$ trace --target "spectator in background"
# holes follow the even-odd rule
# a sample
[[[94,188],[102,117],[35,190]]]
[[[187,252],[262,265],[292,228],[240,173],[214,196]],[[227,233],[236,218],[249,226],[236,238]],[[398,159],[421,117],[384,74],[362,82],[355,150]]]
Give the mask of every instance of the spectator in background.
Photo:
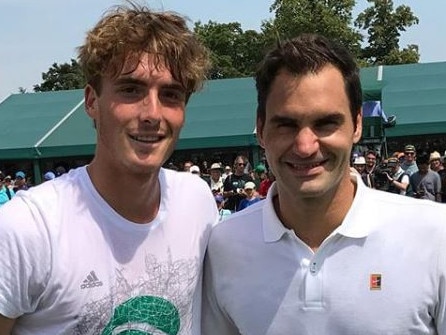
[[[444,168],[444,164],[443,159],[439,153],[435,151],[434,152],[430,154],[430,156],[429,160],[431,169],[439,174],[441,181],[441,193],[442,203],[446,203],[446,169]]]
[[[244,191],[245,197],[241,200],[237,209],[237,211],[240,211],[260,201],[261,199],[257,196],[255,183],[250,181],[251,182],[246,182],[244,186]]]
[[[210,169],[210,186],[211,190],[218,190],[218,193],[221,194],[223,193],[223,184],[222,171],[222,167],[220,163],[212,163]]]
[[[409,144],[405,146],[404,151],[404,160],[402,164],[401,163],[401,168],[410,176],[419,170],[416,161],[416,150],[414,145]]]
[[[190,172],[190,168],[194,165],[193,162],[189,161],[185,161],[183,165],[183,171],[186,172]]]
[[[67,169],[62,165],[58,165],[55,169],[55,173],[56,177],[58,177],[66,173],[67,171]]]
[[[439,174],[429,168],[429,155],[425,152],[420,154],[417,158],[417,162],[418,170],[410,176],[410,183],[413,193],[413,197],[420,199],[427,199],[433,201],[441,202],[441,180]]]
[[[409,191],[410,194],[410,179],[408,174],[401,168],[400,163],[397,157],[392,157],[387,160],[387,165],[391,171],[390,174],[386,173],[389,183],[388,192],[402,195],[406,195]]]
[[[431,170],[437,172],[443,169],[444,169],[441,156],[438,151],[435,151],[431,153],[429,157],[429,162]]]
[[[29,188],[27,181],[26,174],[22,171],[18,171],[15,175],[15,179],[13,191],[16,193],[21,190],[28,190]]]
[[[192,165],[189,171],[192,174],[197,176],[201,179],[205,181],[210,188],[210,180],[209,176],[203,175],[199,166],[197,165]]]
[[[219,221],[221,221],[231,215],[231,211],[227,209],[224,209],[224,199],[222,195],[218,194],[214,195],[219,214]]]
[[[377,159],[377,155],[375,151],[371,150],[370,150],[366,153],[365,158],[366,164],[365,171],[367,174],[372,175],[374,175],[373,174],[378,162]]]
[[[12,177],[10,175],[6,175],[8,176],[5,176],[4,181],[4,185],[11,190],[13,190],[14,185],[13,184]]]
[[[237,211],[240,202],[246,195],[243,191],[244,186],[246,182],[253,181],[252,177],[247,173],[245,173],[245,168],[248,163],[248,159],[242,155],[238,155],[234,161],[234,169],[233,173],[226,178],[224,182],[224,190],[223,194],[225,199],[225,208],[231,210],[231,212]]]
[[[261,182],[267,178],[267,170],[264,164],[258,164],[253,170],[252,177],[255,184],[257,191],[260,187]]]
[[[354,159],[353,164],[354,169],[358,172],[362,179],[365,185],[371,188],[372,188],[373,182],[372,178],[374,174],[371,174],[367,173],[366,168],[366,161],[364,157],[363,156],[359,156]]]
[[[44,174],[43,179],[45,181],[49,181],[55,179],[56,177],[55,173],[51,171],[48,171]]]
[[[269,169],[267,173],[267,178],[261,181],[258,192],[261,199],[265,199],[267,195],[267,193],[269,189],[275,180],[275,177],[271,169]]]
[[[391,114],[388,118],[386,115],[383,108],[382,109],[381,101],[373,101],[369,100],[371,101],[365,101],[362,106],[363,106],[363,117],[380,117],[382,118],[383,126],[386,128],[394,127],[396,123],[396,116]]]
[[[4,205],[6,202],[10,201],[15,194],[13,190],[9,187],[8,186],[5,181],[5,177],[4,173],[0,171],[0,206]]]
[[[232,170],[231,166],[227,165],[226,167],[225,165],[224,171],[222,175],[223,181],[224,182],[227,177],[232,174]]]

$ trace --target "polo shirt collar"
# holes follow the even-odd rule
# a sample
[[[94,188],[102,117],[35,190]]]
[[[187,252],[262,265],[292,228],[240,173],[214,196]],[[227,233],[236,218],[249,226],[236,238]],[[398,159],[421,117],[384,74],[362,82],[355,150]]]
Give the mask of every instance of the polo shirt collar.
[[[357,173],[351,173],[351,180],[357,185],[356,192],[352,205],[342,223],[331,235],[338,234],[353,238],[364,238],[369,234],[371,226],[373,226],[373,219],[371,215],[369,216],[364,215],[368,206],[373,202],[373,197],[369,196],[372,191],[368,188]],[[262,218],[263,236],[266,243],[278,242],[285,234],[294,232],[292,230],[285,227],[280,220],[275,211],[273,203],[273,199],[277,194],[277,185],[274,181],[268,192],[262,209],[263,213]]]

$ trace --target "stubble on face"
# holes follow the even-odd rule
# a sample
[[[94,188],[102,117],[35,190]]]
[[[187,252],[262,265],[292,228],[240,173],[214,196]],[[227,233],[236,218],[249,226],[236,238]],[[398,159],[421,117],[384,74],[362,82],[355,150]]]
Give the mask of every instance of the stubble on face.
[[[258,135],[265,150],[268,161],[276,175],[279,191],[283,190],[290,196],[317,199],[337,188],[341,184],[350,184],[349,170],[349,162],[352,144],[359,140],[361,133],[361,124],[359,120],[356,130],[351,119],[350,106],[345,90],[344,83],[341,73],[335,68],[331,66],[327,66],[316,74],[312,73],[299,77],[293,75],[283,70],[278,74],[272,86],[267,100],[265,124],[258,121]]]

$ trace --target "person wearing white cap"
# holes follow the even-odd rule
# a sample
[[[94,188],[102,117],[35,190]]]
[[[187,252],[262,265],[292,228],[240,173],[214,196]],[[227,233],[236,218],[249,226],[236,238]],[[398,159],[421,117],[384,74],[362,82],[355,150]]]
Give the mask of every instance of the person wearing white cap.
[[[373,183],[371,178],[372,174],[366,172],[366,160],[364,156],[356,156],[353,162],[353,168],[358,172],[361,177],[363,181],[368,187],[372,187]]]
[[[225,165],[224,171],[222,175],[223,181],[224,182],[227,177],[232,174],[232,170],[231,166],[227,165],[226,167]]]
[[[436,172],[440,175],[441,183],[441,201],[442,203],[446,203],[446,170],[444,167],[443,157],[436,151],[434,151],[434,152],[430,154],[430,158],[429,160],[431,169]]]
[[[222,194],[223,190],[222,168],[220,163],[213,163],[209,169],[210,173],[210,186],[211,190],[218,190],[218,194]]]
[[[250,182],[246,182],[243,189],[244,189],[244,193],[246,194],[246,197],[241,200],[237,209],[237,211],[240,211],[262,200],[258,195],[256,192],[256,187],[254,182],[248,181]]]
[[[193,174],[200,175],[201,173],[199,166],[195,165],[194,165],[190,167],[189,172]]]

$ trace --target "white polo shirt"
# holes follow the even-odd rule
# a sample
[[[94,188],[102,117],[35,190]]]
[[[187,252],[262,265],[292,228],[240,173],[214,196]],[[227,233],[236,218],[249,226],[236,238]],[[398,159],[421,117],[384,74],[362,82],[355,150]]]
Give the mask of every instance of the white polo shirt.
[[[353,203],[343,222],[322,244],[315,253],[290,230],[284,227],[274,211],[272,200],[277,192],[274,184],[265,200],[233,215],[215,227],[211,236],[205,267],[205,279],[202,330],[205,335],[229,335],[233,334],[256,335],[283,335],[292,334],[309,335],[426,334],[446,334],[445,316],[446,264],[446,205],[401,196],[367,188],[360,179],[352,176],[358,187]]]

